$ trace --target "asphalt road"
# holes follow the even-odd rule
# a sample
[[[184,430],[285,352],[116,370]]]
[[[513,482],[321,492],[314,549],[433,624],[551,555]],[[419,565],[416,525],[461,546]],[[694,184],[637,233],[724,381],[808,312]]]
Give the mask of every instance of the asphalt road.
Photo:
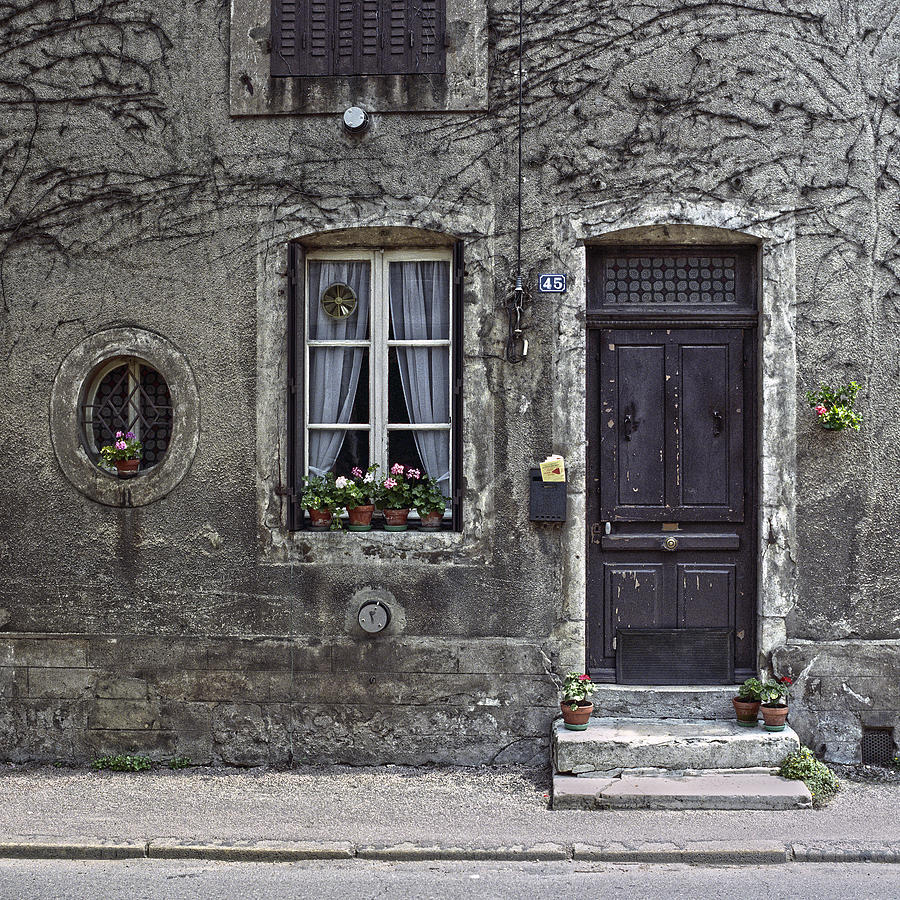
[[[0,860],[0,900],[132,900],[136,898],[164,898],[168,900],[194,900],[198,898],[338,898],[342,900],[400,898],[404,900],[498,898],[505,900],[536,900],[543,897],[626,898],[630,900],[695,900],[699,897],[780,900],[848,898],[896,900],[900,895],[900,866],[888,864],[835,864],[813,863],[747,867],[704,868],[681,865],[598,865],[570,863],[392,863],[359,861],[280,864],[182,862],[142,859],[117,862]]]

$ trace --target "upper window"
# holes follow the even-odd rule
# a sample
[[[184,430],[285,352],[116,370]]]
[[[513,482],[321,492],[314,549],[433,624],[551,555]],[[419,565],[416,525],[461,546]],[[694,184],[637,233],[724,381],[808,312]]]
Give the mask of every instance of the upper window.
[[[445,66],[444,28],[445,22],[445,0],[272,0],[272,38],[271,73],[272,77],[419,74],[443,74]]]
[[[132,432],[142,443],[143,468],[148,469],[161,461],[168,448],[172,431],[172,406],[168,385],[160,373],[139,359],[133,358],[119,358],[103,365],[87,383],[81,406],[84,441],[89,456],[96,461],[101,447],[114,442],[118,432]]]
[[[296,437],[300,452],[298,474],[349,473],[352,468],[378,463],[384,472],[394,462],[417,468],[438,480],[445,495],[455,501],[458,476],[454,470],[458,417],[453,410],[459,399],[460,381],[453,337],[458,301],[454,295],[455,265],[451,249],[441,250],[309,251],[302,264],[305,289],[296,313],[302,336],[295,355]],[[453,501],[447,511],[448,523],[458,512]]]

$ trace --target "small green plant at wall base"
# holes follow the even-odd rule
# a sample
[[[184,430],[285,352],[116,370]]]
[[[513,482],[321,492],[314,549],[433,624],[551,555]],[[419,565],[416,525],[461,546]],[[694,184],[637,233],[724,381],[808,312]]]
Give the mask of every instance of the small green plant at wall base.
[[[562,702],[569,704],[572,711],[577,710],[579,703],[586,702],[596,687],[587,673],[570,672],[566,677],[563,683],[562,694]]]
[[[98,770],[104,770],[122,772],[138,772],[150,770],[152,766],[151,760],[147,756],[133,755],[126,755],[118,754],[98,757],[91,762],[91,768]]]
[[[133,432],[124,432],[118,431],[116,435],[116,440],[113,444],[104,446],[100,450],[101,461],[97,465],[104,466],[111,466],[117,461],[140,459],[142,451],[142,442],[135,438]]]
[[[815,806],[821,806],[833,797],[840,790],[840,783],[836,775],[823,763],[817,759],[809,748],[803,747],[789,755],[783,762],[778,773],[782,777],[795,780],[803,780],[810,792]]]
[[[739,699],[746,702],[757,702],[761,701],[761,693],[764,685],[756,678],[748,678],[739,688],[738,695]]]
[[[169,769],[176,770],[187,768],[193,765],[190,757],[184,756],[174,756],[168,760],[166,764]]]
[[[806,396],[809,404],[819,417],[819,424],[824,428],[830,430],[842,430],[849,427],[858,432],[863,418],[853,410],[855,400],[860,389],[859,383],[852,381],[847,385],[833,388],[823,384],[816,392],[809,391]]]

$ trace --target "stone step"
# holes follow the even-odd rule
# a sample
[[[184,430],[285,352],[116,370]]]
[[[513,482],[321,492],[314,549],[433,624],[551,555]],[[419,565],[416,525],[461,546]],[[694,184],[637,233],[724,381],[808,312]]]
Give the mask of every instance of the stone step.
[[[731,699],[737,695],[737,685],[661,686],[627,685],[597,683],[592,698],[596,716],[605,717],[701,719],[733,719],[735,714]]]
[[[553,810],[574,809],[588,810],[621,808],[634,809],[670,809],[779,810],[809,808],[812,804],[811,795],[803,782],[765,774],[704,774],[689,776],[625,776],[615,779],[590,777],[553,776]]]
[[[554,724],[552,736],[552,759],[554,774],[610,776],[620,775],[629,770],[648,769],[680,773],[685,771],[759,768],[770,769],[779,767],[787,755],[799,748],[799,739],[792,729],[771,733],[760,727],[754,729],[741,727],[733,720],[689,720],[592,717],[585,731],[566,730],[561,719]]]

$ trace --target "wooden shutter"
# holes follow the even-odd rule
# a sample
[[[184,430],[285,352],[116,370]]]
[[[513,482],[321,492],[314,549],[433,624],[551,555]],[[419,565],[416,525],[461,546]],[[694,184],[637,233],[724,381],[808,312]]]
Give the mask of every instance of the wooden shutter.
[[[463,329],[464,315],[463,299],[464,285],[464,249],[462,240],[457,240],[453,250],[453,320],[451,324],[452,345],[451,350],[453,388],[451,414],[451,457],[453,492],[451,509],[452,513],[452,528],[456,531],[462,531],[463,459],[463,421],[463,343],[464,333]]]
[[[445,21],[445,0],[272,0],[272,40],[271,73],[273,77],[303,76],[405,74],[441,74],[445,69],[444,29]]]
[[[272,0],[272,47],[270,73],[274,77],[301,76],[320,76],[332,74],[332,68],[335,19],[334,3],[338,0]]]
[[[303,512],[299,507],[301,488],[301,476],[304,470],[304,442],[302,434],[304,386],[303,381],[304,369],[303,362],[305,311],[305,258],[304,247],[292,241],[288,246],[288,285],[286,330],[288,390],[287,395],[287,453],[286,494],[288,505],[288,530],[296,530],[302,527]]]
[[[444,0],[407,0],[409,8],[409,26],[412,33],[410,67],[406,71],[411,73],[432,74],[442,74],[445,68],[444,30],[445,12]]]

